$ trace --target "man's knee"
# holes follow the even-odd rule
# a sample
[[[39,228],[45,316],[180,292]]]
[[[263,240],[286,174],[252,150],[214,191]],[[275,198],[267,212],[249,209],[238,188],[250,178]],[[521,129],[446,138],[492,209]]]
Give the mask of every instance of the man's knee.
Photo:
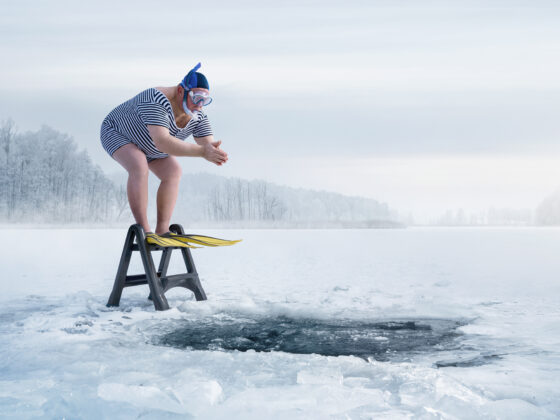
[[[145,160],[143,161],[134,162],[134,164],[130,165],[128,169],[129,176],[133,177],[142,178],[147,178],[149,174],[149,168],[147,163]]]
[[[160,167],[156,174],[160,179],[161,181],[170,182],[179,182],[181,178],[182,174],[182,168],[176,159],[169,159],[169,158],[161,162],[165,164],[164,168]]]
[[[182,176],[182,168],[179,163],[175,160],[170,170],[170,178],[179,182]]]
[[[148,177],[149,168],[146,156],[142,151],[140,151],[136,145],[129,143],[116,150],[113,157],[126,169],[130,176],[139,177]]]

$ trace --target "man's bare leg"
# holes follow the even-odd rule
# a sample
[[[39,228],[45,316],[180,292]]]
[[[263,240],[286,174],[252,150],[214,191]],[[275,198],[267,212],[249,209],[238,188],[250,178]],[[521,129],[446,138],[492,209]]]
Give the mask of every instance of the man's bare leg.
[[[149,169],[145,154],[135,145],[130,143],[121,147],[114,152],[112,157],[124,167],[128,171],[127,194],[131,210],[136,222],[142,226],[146,232],[150,232],[151,230],[147,217],[148,191],[148,179]]]
[[[168,232],[173,211],[177,200],[180,180],[182,174],[182,170],[180,165],[176,158],[172,156],[165,157],[167,158],[153,160],[148,164],[150,169],[161,181],[157,194],[157,223],[155,233],[160,234]]]

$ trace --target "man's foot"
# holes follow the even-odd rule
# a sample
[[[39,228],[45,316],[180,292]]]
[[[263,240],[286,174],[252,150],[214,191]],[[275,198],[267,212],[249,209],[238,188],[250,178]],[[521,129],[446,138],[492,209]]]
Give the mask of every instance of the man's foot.
[[[146,232],[146,241],[148,244],[157,245],[161,247],[184,247],[191,248],[192,246],[170,238],[170,237],[163,236],[150,232]]]
[[[158,236],[177,242],[179,242],[184,246],[191,248],[200,248],[202,247],[194,246],[191,242],[187,241],[180,240],[180,236],[170,231],[169,231]]]

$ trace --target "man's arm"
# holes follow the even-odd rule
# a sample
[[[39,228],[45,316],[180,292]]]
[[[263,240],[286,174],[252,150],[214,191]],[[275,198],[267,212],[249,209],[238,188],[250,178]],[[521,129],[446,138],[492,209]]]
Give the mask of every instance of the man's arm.
[[[218,165],[224,164],[227,160],[227,154],[217,147],[217,142],[204,141],[196,145],[184,142],[171,135],[166,127],[155,125],[147,125],[148,132],[158,150],[169,155],[178,156],[205,157],[205,159]]]
[[[197,144],[203,146],[207,144],[212,143],[214,140],[214,136],[212,135],[208,135],[210,136],[199,137],[195,137],[193,136],[194,139]]]
[[[186,156],[203,157],[203,146],[199,145],[194,145],[190,143],[186,143],[178,139],[171,135],[166,127],[155,125],[147,125],[148,131],[157,149],[161,152],[176,156]]]

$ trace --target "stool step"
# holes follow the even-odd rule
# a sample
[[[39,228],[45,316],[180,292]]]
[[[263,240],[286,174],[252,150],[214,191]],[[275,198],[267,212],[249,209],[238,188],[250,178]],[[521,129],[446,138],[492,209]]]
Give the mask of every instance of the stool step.
[[[131,275],[127,276],[125,282],[124,287],[136,286],[137,285],[148,284],[147,276],[144,274],[140,274],[142,275]]]
[[[157,276],[163,284],[165,282],[172,282],[190,279],[198,278],[198,275],[195,273],[187,273],[172,275],[165,276],[161,276],[161,273],[157,273]],[[135,286],[137,285],[148,284],[148,277],[144,274],[139,274],[135,275],[127,275],[124,287]]]

